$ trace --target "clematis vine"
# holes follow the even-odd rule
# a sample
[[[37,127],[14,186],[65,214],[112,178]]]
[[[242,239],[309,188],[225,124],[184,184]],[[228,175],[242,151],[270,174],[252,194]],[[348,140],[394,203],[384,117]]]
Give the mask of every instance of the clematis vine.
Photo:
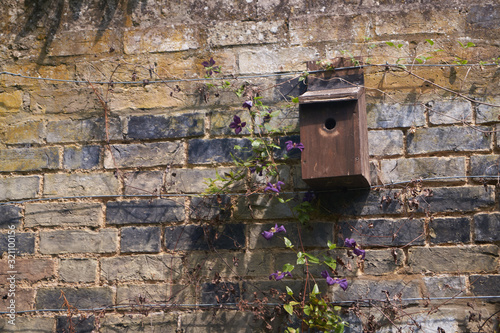
[[[252,101],[248,100],[250,101],[245,101],[242,106],[244,108],[248,108],[249,112],[250,111],[253,105]]]
[[[220,66],[214,66],[215,64],[215,62],[213,58],[211,57],[209,61],[206,61],[202,62],[202,66],[204,66],[206,71],[206,75],[209,76],[210,76],[214,73],[212,72],[219,73],[220,73]]]
[[[347,290],[348,284],[346,279],[334,279],[331,277],[330,276],[327,270],[325,270],[321,272],[321,276],[324,278],[326,278],[326,281],[328,285],[339,284],[339,285],[345,292],[346,288]]]
[[[286,276],[292,277],[292,274],[290,272],[286,272],[276,271],[276,272],[271,274],[269,277],[270,280],[274,278],[277,282],[278,281],[282,279]]]
[[[361,260],[365,258],[365,250],[360,249],[356,247],[357,244],[355,240],[347,238],[346,237],[344,244],[346,247],[351,248],[352,248],[353,253],[357,256],[361,256]]]
[[[235,129],[235,133],[238,134],[242,131],[242,128],[246,126],[246,122],[241,122],[241,118],[236,115],[234,115],[233,121],[234,122],[230,123],[229,127]]]
[[[264,231],[260,234],[267,240],[270,240],[274,235],[276,233],[282,232],[286,233],[286,230],[284,226],[282,225],[278,227],[278,226],[276,223],[274,227],[273,227],[268,231]]]
[[[280,193],[281,191],[281,185],[284,185],[284,183],[278,180],[276,184],[273,184],[269,182],[268,181],[267,186],[264,190],[264,192],[271,191],[276,193]]]
[[[300,149],[298,150],[303,151],[305,147],[304,146],[302,143],[295,143],[290,140],[285,142],[286,146],[286,150],[289,151],[295,148]]]

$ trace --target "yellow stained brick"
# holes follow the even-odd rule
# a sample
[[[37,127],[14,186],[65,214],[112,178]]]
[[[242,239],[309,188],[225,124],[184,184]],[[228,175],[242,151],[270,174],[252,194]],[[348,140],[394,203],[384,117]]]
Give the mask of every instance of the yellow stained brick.
[[[22,92],[20,91],[13,91],[15,92],[10,92],[0,93],[0,113],[7,113],[16,112],[20,111],[20,110],[22,106]]]

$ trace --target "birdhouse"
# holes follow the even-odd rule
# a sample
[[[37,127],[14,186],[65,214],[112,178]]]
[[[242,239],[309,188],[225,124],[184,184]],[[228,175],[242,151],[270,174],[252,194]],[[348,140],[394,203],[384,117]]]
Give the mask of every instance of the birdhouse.
[[[299,115],[301,143],[306,147],[301,155],[302,178],[312,189],[365,188],[370,187],[369,178],[369,167],[368,134],[366,120],[366,110],[363,71],[358,60],[339,58],[332,60],[332,65],[338,69],[314,73],[321,69],[318,64],[312,62],[308,63],[308,71],[313,72],[308,77],[307,91],[299,97]]]

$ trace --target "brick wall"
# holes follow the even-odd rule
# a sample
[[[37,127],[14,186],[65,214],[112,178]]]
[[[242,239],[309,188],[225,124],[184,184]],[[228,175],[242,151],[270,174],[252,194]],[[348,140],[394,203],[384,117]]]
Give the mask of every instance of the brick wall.
[[[201,63],[213,57],[234,89],[246,82],[259,88],[265,104],[282,113],[275,124],[282,142],[299,136],[298,107],[283,99],[303,92],[297,76],[284,73],[306,70],[305,62],[351,54],[368,58],[375,64],[403,62],[431,49],[424,39],[432,38],[444,51],[429,61],[442,66],[412,68],[412,72],[428,82],[404,72],[383,67],[365,67],[372,190],[320,193],[321,206],[300,234],[305,248],[315,254],[329,240],[342,245],[344,237],[355,238],[366,250],[366,261],[360,266],[342,250],[333,253],[352,268],[338,271],[351,284],[346,293],[334,286],[327,290],[335,300],[380,299],[401,294],[406,310],[425,332],[477,332],[480,324],[499,309],[500,283],[499,259],[500,219],[497,185],[500,137],[497,133],[500,98],[498,66],[448,67],[459,57],[477,63],[499,56],[500,8],[495,1],[444,1],[434,4],[423,1],[203,1],[166,2],[148,1],[6,1],[0,6],[0,71],[71,82],[31,79],[3,73],[0,85],[0,312],[8,312],[8,267],[9,226],[16,233],[16,326],[9,325],[7,313],[0,315],[0,330],[10,332],[62,332],[70,326],[65,312],[21,312],[26,310],[63,309],[62,290],[70,305],[82,309],[110,307],[102,318],[96,311],[86,319],[73,319],[77,332],[231,332],[256,332],[265,326],[249,312],[236,311],[234,307],[213,312],[218,303],[250,301],[270,288],[284,289],[284,283],[268,280],[268,275],[296,257],[277,239],[267,242],[259,234],[277,223],[284,224],[293,243],[299,243],[299,231],[290,208],[264,193],[245,197],[247,182],[234,183],[228,195],[217,198],[199,196],[206,188],[203,179],[234,170],[231,154],[234,145],[248,146],[248,126],[238,137],[228,126],[235,113],[250,121],[232,90],[206,90],[206,81],[189,81],[206,75]],[[302,193],[309,189],[301,178],[299,154],[286,159],[277,151],[285,191]],[[373,306],[363,303],[364,323],[371,313],[388,330],[392,323]],[[408,317],[390,319],[407,331],[415,325]],[[351,313],[351,332],[361,332],[361,322]],[[297,271],[289,285],[300,287],[304,273]],[[408,190],[406,181],[425,179],[414,191]],[[499,314],[483,326],[486,331],[493,331]],[[152,310],[139,306],[145,303],[169,304]],[[476,43],[476,47],[462,49],[457,41]],[[461,93],[465,98],[436,87],[433,83]],[[387,41],[403,44],[399,51],[387,45]],[[88,81],[119,82],[113,87]],[[265,185],[264,178],[253,176],[252,182]],[[272,323],[278,332],[282,318]],[[163,78],[169,82],[148,83]]]

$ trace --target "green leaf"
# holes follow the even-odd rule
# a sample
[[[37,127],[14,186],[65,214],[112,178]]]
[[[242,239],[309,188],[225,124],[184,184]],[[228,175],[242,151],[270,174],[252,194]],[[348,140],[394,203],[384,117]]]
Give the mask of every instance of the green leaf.
[[[311,309],[309,305],[306,305],[303,310],[304,313],[309,316],[311,312]]]
[[[459,41],[458,40],[459,45],[463,48],[465,48],[464,44]]]
[[[286,311],[287,312],[291,315],[293,315],[293,307],[289,304],[284,304],[283,306]]]
[[[468,42],[466,46],[466,48],[471,47],[475,47],[476,45],[472,42]]]
[[[278,201],[281,203],[285,203],[285,201],[282,197],[278,197]]]
[[[336,244],[334,244],[330,241],[328,240],[327,244],[330,251],[331,250],[332,250],[336,248]]]
[[[236,150],[240,150],[243,148],[241,146],[237,145],[235,145],[234,148]]]
[[[336,260],[331,257],[327,256],[324,256],[325,260],[324,263],[329,266],[332,270],[335,270],[336,268]]]
[[[398,43],[397,48],[401,48],[403,45],[404,44],[399,44]]]
[[[303,253],[309,258],[309,262],[312,263],[318,264],[320,262],[319,258],[316,257],[307,253]]]
[[[320,294],[319,288],[317,284],[315,284],[312,291],[311,292],[312,295],[315,295]]]
[[[300,302],[294,301],[290,301],[289,304],[293,306],[300,304]]]
[[[396,47],[395,46],[393,42],[386,42],[387,45],[392,47]]]
[[[286,237],[284,237],[285,246],[288,248],[293,248],[293,245],[291,241]]]
[[[298,265],[302,265],[305,264],[305,258],[303,253],[299,251],[297,254],[297,263]]]
[[[424,40],[432,46],[433,44],[434,46],[434,41],[430,39],[429,39]]]
[[[294,97],[293,99],[292,97],[292,102],[295,103],[299,103],[299,97]]]
[[[286,290],[288,295],[291,296],[293,296],[293,291],[290,287],[286,286]]]
[[[334,310],[336,311],[340,311],[342,308],[339,306],[334,306]]]
[[[288,263],[287,263],[283,266],[283,270],[281,271],[286,272],[292,272],[295,266]]]

